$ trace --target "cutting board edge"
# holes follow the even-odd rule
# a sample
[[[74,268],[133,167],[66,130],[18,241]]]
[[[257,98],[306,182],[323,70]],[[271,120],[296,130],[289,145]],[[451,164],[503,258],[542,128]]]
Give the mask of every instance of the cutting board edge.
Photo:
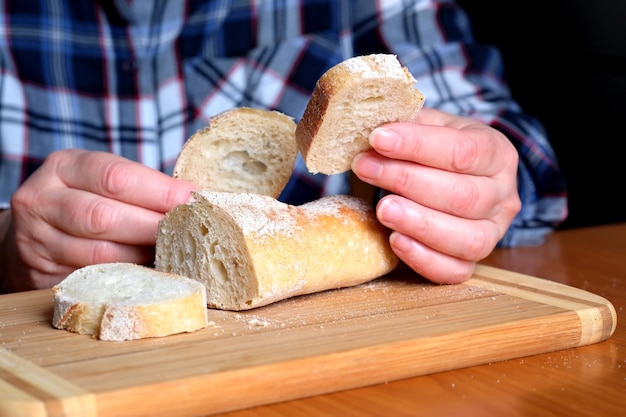
[[[518,297],[547,304],[577,312],[584,328],[589,329],[586,333],[581,334],[581,340],[579,346],[601,342],[611,337],[616,330],[618,319],[616,309],[610,300],[597,294],[575,287],[542,278],[477,263],[473,277],[469,281],[473,285],[485,288],[494,289],[505,294],[514,295]]]
[[[50,398],[40,401],[43,411],[65,407],[72,411],[61,415],[65,417],[83,417],[87,416],[112,417],[168,416],[175,415],[191,417],[200,413],[210,414],[237,410],[361,387],[440,372],[514,359],[577,347],[564,340],[548,349],[543,345],[522,344],[525,350],[509,349],[501,346],[493,351],[474,349],[475,355],[467,355],[453,361],[445,362],[445,356],[458,357],[440,346],[448,346],[460,335],[456,333],[442,335],[431,339],[426,347],[415,348],[417,341],[412,339],[384,345],[379,345],[274,363],[210,374],[192,376],[170,381],[163,381],[124,389],[98,392],[76,391],[61,398]],[[229,384],[245,387],[246,393],[254,392],[264,395],[277,379],[284,381],[307,381],[306,387],[296,382],[281,387],[280,394],[264,397],[242,396],[241,391],[222,389]],[[148,409],[137,410],[137,399],[149,395],[153,398],[156,390],[169,394],[160,399],[166,403],[153,402]],[[207,408],[202,391],[221,390],[220,403]],[[503,332],[499,339],[491,338],[487,348],[501,344],[519,347],[519,340],[514,341]],[[427,355],[442,356],[440,361],[430,361],[431,365],[427,368],[416,360]],[[469,339],[479,333],[496,329],[481,328],[464,331],[463,338]],[[171,398],[184,399],[186,409],[174,404]],[[572,321],[562,313],[557,319],[567,323]],[[330,383],[327,374],[341,374],[343,378],[332,378]],[[7,406],[0,399],[0,412]],[[358,375],[365,372],[368,376],[366,381]],[[48,417],[47,412],[32,417]],[[518,326],[528,326],[521,321]],[[184,386],[184,395],[179,394]],[[466,346],[458,349],[466,351]],[[561,327],[555,322],[555,328]],[[399,366],[407,363],[411,366]],[[34,401],[29,400],[31,407]],[[530,319],[524,321],[535,322]]]

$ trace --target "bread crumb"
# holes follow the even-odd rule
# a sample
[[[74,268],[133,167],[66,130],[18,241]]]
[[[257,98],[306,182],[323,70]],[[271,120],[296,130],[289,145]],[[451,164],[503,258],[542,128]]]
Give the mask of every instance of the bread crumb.
[[[248,323],[249,325],[262,327],[266,327],[270,325],[270,322],[266,320],[259,320],[258,318],[254,318],[248,321]]]

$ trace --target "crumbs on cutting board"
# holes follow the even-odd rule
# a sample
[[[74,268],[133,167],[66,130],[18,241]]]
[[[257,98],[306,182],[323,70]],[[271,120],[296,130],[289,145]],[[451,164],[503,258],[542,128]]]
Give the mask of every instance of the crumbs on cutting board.
[[[257,318],[253,318],[247,321],[250,326],[261,327],[266,327],[270,325],[270,322],[267,320],[262,320]]]
[[[381,316],[401,314],[408,310],[413,310],[417,313],[422,313],[425,320],[432,320],[451,303],[480,299],[490,303],[498,299],[501,294],[491,290],[467,284],[444,285],[408,280],[383,280],[370,281],[353,287],[325,291],[320,293],[298,296],[256,309],[244,311],[227,311],[213,310],[213,321],[211,325],[215,332],[215,336],[237,336],[259,332],[277,331],[305,327],[311,330],[323,330],[336,326],[364,324]]]
[[[216,336],[217,336],[224,332],[224,329],[214,321],[209,321],[207,324],[207,329],[210,333],[210,331],[214,331],[213,335]]]
[[[288,324],[280,320],[273,319],[269,319],[266,317],[262,317],[257,315],[241,314],[236,314],[235,317],[237,320],[242,321],[246,324],[249,329],[255,329],[271,327],[280,328],[285,328]]]
[[[210,321],[209,324],[213,329],[218,329],[223,333],[226,328],[235,335],[241,331],[241,327],[236,325],[232,326],[234,322],[241,324],[242,322],[247,330],[255,330],[273,327],[274,328],[285,328],[288,324],[279,320],[271,319],[248,312],[216,311],[214,313],[222,317],[222,321],[216,318],[217,321]]]

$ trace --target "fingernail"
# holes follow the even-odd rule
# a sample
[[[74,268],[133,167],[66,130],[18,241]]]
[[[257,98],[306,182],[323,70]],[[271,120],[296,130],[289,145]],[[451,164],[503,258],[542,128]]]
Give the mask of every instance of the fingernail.
[[[394,247],[397,250],[404,254],[409,253],[414,249],[415,245],[415,241],[411,239],[403,234],[397,233],[393,233],[390,237],[390,242]]]
[[[396,199],[392,197],[388,197],[381,200],[378,210],[381,222],[389,226],[393,225],[402,220],[405,215],[404,209],[400,203]]]
[[[358,154],[354,159],[352,163],[353,169],[359,176],[364,179],[375,180],[381,177],[383,169],[382,165],[377,158],[364,154]]]
[[[369,144],[379,151],[394,152],[397,148],[399,144],[399,139],[397,133],[389,129],[385,128],[375,128],[371,133],[369,139]]]

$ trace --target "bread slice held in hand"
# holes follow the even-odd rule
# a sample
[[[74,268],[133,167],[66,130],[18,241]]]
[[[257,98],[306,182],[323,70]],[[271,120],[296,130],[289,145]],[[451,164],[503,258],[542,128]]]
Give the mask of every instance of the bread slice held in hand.
[[[54,327],[76,333],[90,335],[100,340],[117,341],[166,336],[177,333],[195,331],[206,327],[208,323],[205,286],[200,282],[131,263],[109,263],[86,266],[73,272],[53,288],[54,313],[52,323]]]
[[[173,173],[173,177],[189,181],[202,189],[235,192],[252,192],[271,196],[277,198],[290,178],[298,151],[295,136],[296,123],[292,118],[280,112],[246,107],[239,107],[227,110],[211,118],[209,126],[198,131],[188,139],[177,158]]]
[[[230,310],[245,310],[265,305],[294,296],[361,284],[393,271],[399,262],[388,243],[389,231],[377,221],[372,206],[362,199],[345,195],[328,196],[299,206],[288,205],[270,197],[256,194],[202,191],[194,193],[195,201],[175,207],[160,221],[157,238],[155,264],[157,269],[186,276],[204,283],[207,289],[207,300],[209,307]]]
[[[401,66],[395,55],[387,54],[373,54],[350,58],[329,69],[318,81],[301,119],[298,123],[295,134],[298,147],[303,157],[308,170],[313,173],[336,174],[350,170],[353,158],[358,154],[371,148],[369,144],[369,135],[374,128],[389,122],[411,122],[415,121],[424,103],[424,96],[415,86],[416,81],[406,67]]]

